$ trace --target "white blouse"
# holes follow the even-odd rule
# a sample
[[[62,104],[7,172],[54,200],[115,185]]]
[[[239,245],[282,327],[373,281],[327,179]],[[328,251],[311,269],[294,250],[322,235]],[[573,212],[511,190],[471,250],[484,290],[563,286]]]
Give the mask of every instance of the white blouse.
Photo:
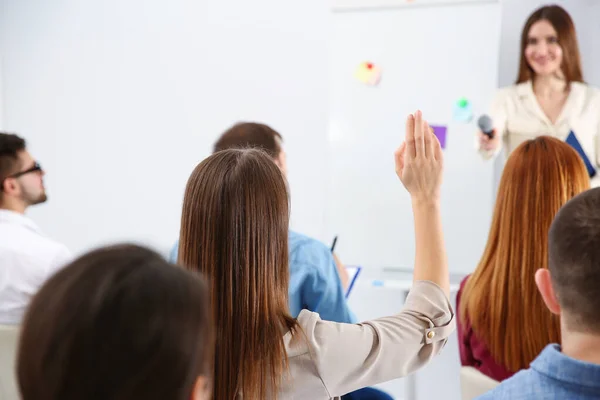
[[[564,141],[572,130],[590,161],[597,167],[600,166],[600,90],[578,82],[571,83],[571,89],[557,121],[553,124],[540,107],[533,90],[532,81],[523,83],[500,89],[495,96],[490,112],[496,131],[502,138],[501,145],[496,150],[490,151],[478,149],[485,159],[495,157],[504,146],[508,155],[523,142],[544,135],[552,136]],[[597,174],[591,181],[592,187],[600,186],[600,169]]]
[[[289,364],[289,372],[284,380],[278,396],[279,400],[315,400],[338,399],[343,395],[358,389],[409,375],[427,364],[441,352],[456,325],[454,313],[447,297],[440,287],[429,281],[415,281],[403,307],[398,314],[356,324],[345,324],[321,320],[318,314],[303,310],[298,317],[298,331],[294,334],[287,332],[284,338]]]

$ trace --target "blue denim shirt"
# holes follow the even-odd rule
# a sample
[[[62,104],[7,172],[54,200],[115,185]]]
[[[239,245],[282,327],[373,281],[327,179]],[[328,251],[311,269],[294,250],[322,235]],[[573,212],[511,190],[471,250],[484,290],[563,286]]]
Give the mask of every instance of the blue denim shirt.
[[[529,369],[521,371],[503,382],[493,390],[484,395],[477,398],[479,400],[526,400],[556,400],[567,400],[571,399],[584,400],[600,398],[600,365],[588,363],[571,358],[562,353],[559,345],[553,344],[547,346],[542,352],[531,364]]]
[[[334,259],[329,248],[321,242],[290,230],[289,235],[289,259],[290,267],[289,300],[290,313],[293,317],[297,317],[303,308],[318,313],[323,320],[345,323],[354,323],[358,321],[347,305],[345,295]],[[170,262],[177,262],[178,244],[177,242],[171,251]]]

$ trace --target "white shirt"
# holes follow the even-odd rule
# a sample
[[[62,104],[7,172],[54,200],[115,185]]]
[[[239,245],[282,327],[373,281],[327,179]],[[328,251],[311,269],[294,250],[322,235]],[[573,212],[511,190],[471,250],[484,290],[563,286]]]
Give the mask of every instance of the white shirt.
[[[21,214],[6,210],[0,210],[0,324],[20,324],[25,311],[32,297],[46,280],[58,270],[71,260],[71,254],[65,246],[46,237],[33,221]]]
[[[502,137],[501,146],[494,151],[479,150],[485,159],[495,157],[503,147],[510,153],[523,142],[544,135],[551,136],[564,141],[572,130],[587,156],[596,167],[600,166],[600,90],[579,82],[572,82],[569,94],[557,121],[553,124],[541,108],[534,93],[532,81],[523,83],[500,89],[495,96],[490,112],[497,133]],[[593,187],[600,186],[600,169],[597,175],[590,181]]]

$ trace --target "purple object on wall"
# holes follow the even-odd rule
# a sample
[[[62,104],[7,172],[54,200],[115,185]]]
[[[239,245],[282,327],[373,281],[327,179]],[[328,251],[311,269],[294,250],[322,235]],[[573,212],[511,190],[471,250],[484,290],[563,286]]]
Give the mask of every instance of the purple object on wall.
[[[446,148],[446,144],[447,128],[446,126],[438,126],[430,125],[433,130],[441,145],[441,148],[444,149]]]

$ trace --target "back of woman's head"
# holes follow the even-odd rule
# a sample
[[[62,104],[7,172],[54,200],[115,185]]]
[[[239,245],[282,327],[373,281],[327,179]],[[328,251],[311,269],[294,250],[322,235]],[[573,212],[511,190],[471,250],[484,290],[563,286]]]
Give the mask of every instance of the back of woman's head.
[[[468,318],[476,335],[486,343],[493,357],[512,372],[526,367],[548,343],[560,341],[559,320],[546,309],[535,285],[534,274],[538,268],[547,267],[548,257],[548,232],[555,214],[569,199],[589,188],[589,177],[583,161],[574,149],[558,139],[543,136],[525,142],[515,149],[508,159],[499,186],[494,213],[486,247],[478,267],[465,285],[461,307],[461,318],[463,322]]]
[[[179,261],[188,268],[202,272],[210,281],[210,290],[217,331],[213,393],[217,399],[233,399],[237,393],[243,393],[244,398],[261,399],[276,393],[287,361],[283,339],[283,334],[295,325],[288,312],[288,241],[289,208],[286,183],[282,173],[270,156],[260,150],[244,149],[230,149],[215,153],[200,163],[190,176],[184,198],[180,238]]]
[[[197,393],[209,391],[202,387],[203,382],[210,382],[213,350],[213,329],[209,311],[207,290],[203,280],[191,273],[168,263],[157,254],[147,249],[131,245],[124,245],[95,250],[74,261],[47,281],[33,299],[23,322],[18,354],[17,368],[18,380],[23,400],[39,400],[172,399],[187,400],[201,398]]]

